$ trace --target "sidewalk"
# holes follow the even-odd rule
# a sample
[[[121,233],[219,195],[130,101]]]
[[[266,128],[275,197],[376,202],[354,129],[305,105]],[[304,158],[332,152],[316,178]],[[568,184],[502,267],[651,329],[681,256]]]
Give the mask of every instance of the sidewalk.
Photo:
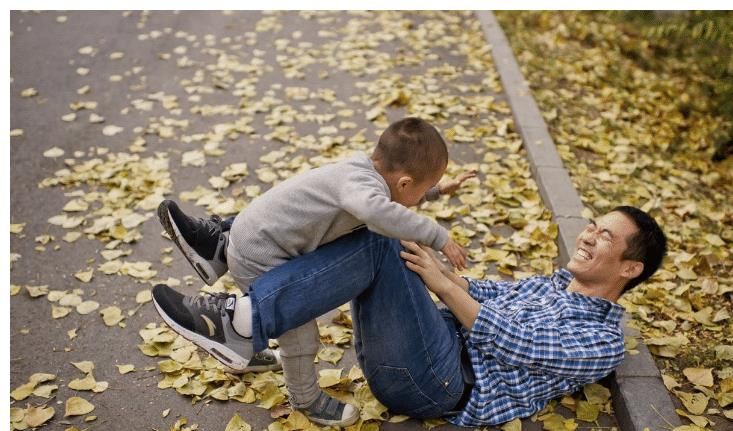
[[[574,249],[574,242],[587,222],[581,215],[583,205],[557,152],[546,125],[517,64],[507,40],[491,11],[476,12],[488,43],[492,46],[492,52],[513,112],[515,123],[522,138],[531,163],[533,176],[538,183],[544,202],[553,211],[553,220],[558,224],[559,232],[560,263],[565,265]],[[639,343],[636,355],[627,354],[623,363],[611,377],[610,382],[613,394],[615,412],[621,429],[631,431],[664,430],[681,425],[670,396],[663,383],[660,374],[649,351],[643,343]],[[624,320],[624,329],[628,338],[639,338],[639,330],[627,327],[628,319],[627,315]]]

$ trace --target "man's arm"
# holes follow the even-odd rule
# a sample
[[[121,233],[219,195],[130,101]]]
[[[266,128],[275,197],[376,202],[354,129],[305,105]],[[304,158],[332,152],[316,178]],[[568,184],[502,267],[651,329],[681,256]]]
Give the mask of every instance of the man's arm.
[[[401,241],[406,250],[400,253],[408,268],[416,272],[430,289],[448,306],[464,327],[470,330],[468,341],[485,353],[510,366],[541,370],[561,376],[593,381],[605,376],[621,363],[624,353],[623,333],[620,328],[609,327],[601,323],[585,322],[582,328],[558,321],[553,324],[538,326],[517,320],[492,307],[490,299],[480,303],[463,288],[467,283],[460,285],[448,277],[429,249],[407,241]]]

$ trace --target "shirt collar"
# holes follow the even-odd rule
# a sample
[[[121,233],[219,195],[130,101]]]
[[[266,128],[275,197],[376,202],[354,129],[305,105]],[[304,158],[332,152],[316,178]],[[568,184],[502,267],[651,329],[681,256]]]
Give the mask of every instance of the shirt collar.
[[[552,276],[552,283],[557,289],[565,291],[574,298],[592,307],[598,311],[605,314],[604,322],[613,325],[619,325],[625,309],[618,304],[602,298],[584,295],[576,292],[567,292],[566,290],[574,276],[565,268],[559,268]]]

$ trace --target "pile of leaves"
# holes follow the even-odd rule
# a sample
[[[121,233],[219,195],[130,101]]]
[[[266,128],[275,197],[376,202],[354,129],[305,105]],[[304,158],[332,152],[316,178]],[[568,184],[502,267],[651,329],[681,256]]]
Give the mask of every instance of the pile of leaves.
[[[676,58],[672,56],[656,58],[648,43],[612,14],[569,12],[496,13],[536,98],[554,140],[589,215],[601,214],[620,204],[632,204],[652,213],[666,232],[671,249],[660,271],[648,282],[625,295],[620,302],[633,317],[662,372],[666,386],[684,408],[677,411],[692,422],[685,430],[713,429],[733,418],[733,318],[733,277],[733,200],[733,165],[730,160],[720,164],[711,162],[717,132],[731,128],[731,119],[717,115],[707,91],[712,78],[699,69],[693,57]]]

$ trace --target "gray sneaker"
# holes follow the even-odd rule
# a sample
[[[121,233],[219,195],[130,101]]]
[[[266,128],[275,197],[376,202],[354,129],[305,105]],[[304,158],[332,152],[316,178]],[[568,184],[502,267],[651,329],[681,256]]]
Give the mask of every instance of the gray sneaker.
[[[235,295],[222,293],[203,296],[184,296],[166,285],[158,284],[152,290],[153,301],[156,309],[167,325],[176,332],[208,352],[225,365],[233,370],[244,371],[248,366],[255,355],[251,337],[243,337],[236,332],[231,324],[237,299]]]
[[[330,396],[321,390],[318,397],[309,405],[305,407],[294,407],[307,416],[310,421],[319,424],[329,426],[339,426],[346,427],[352,425],[359,419],[360,415],[359,409],[350,404],[341,402]]]
[[[282,369],[282,362],[279,350],[266,349],[260,352],[256,353],[250,361],[247,367],[240,372],[254,372],[277,371]]]

